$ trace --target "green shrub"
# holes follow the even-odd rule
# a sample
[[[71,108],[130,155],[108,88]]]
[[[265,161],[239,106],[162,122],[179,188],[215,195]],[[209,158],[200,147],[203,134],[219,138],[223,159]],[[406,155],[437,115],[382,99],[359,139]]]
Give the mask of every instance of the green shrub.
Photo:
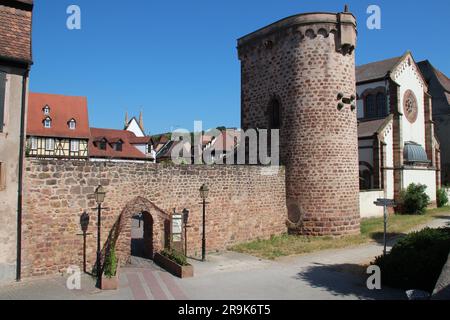
[[[390,253],[385,256],[378,257],[373,264],[379,266],[381,270],[381,276],[383,285],[408,290],[413,289],[422,290],[432,293],[444,265],[447,261],[450,249],[450,228],[433,229],[427,228],[419,232],[415,232],[410,234],[398,242],[393,248]]]
[[[185,255],[175,250],[172,250],[166,249],[162,251],[161,254],[162,255],[173,261],[182,266],[186,266],[189,265],[189,264]]]
[[[438,189],[437,194],[437,206],[439,207],[443,207],[447,205],[448,203],[448,197],[447,193],[445,189],[441,188],[442,189]]]
[[[111,247],[111,248],[108,254],[106,255],[104,269],[104,274],[107,278],[111,278],[115,276],[116,276],[118,263],[116,254],[115,247]]]
[[[425,213],[426,209],[430,203],[430,197],[426,194],[425,190],[428,189],[426,185],[411,183],[407,189],[401,192],[401,196],[400,213],[407,214],[418,214],[420,215]]]

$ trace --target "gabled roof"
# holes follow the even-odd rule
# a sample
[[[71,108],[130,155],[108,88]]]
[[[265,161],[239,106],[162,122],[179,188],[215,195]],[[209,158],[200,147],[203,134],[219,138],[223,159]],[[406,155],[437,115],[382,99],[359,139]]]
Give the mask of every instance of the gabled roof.
[[[387,116],[389,117],[368,121],[363,121],[358,123],[358,138],[367,138],[372,137],[376,134],[381,132],[392,119],[392,115]]]
[[[127,130],[129,129],[130,125],[134,122],[135,122],[137,126],[140,130],[143,135],[145,135],[145,134],[144,130],[139,122],[136,118],[137,117],[132,117],[128,122],[124,129]]]
[[[70,138],[89,139],[91,135],[89,128],[89,124],[87,102],[87,98],[83,97],[69,96],[53,94],[37,93],[29,93],[27,120],[27,135],[32,136],[51,137]],[[44,128],[43,121],[48,117],[52,120],[51,128]],[[76,121],[76,128],[73,130],[70,129],[68,124],[72,118]],[[44,108],[49,105],[50,111],[48,115],[44,114]]]
[[[150,136],[140,137],[132,136],[134,137],[130,137],[130,140],[129,140],[131,144],[148,144],[152,143],[152,138]]]
[[[444,96],[447,100],[447,101],[450,106],[450,79],[442,72],[436,68],[427,60],[418,63],[418,65],[424,75],[426,75],[428,81],[429,81],[431,76],[436,78],[438,84],[442,87]]]
[[[365,82],[370,81],[376,80],[380,80],[386,77],[388,73],[392,71],[400,62],[404,58],[401,56],[371,63],[359,66],[356,67],[356,79],[357,83]]]
[[[446,92],[450,93],[450,79],[442,72],[436,68],[427,60],[418,63],[418,65],[422,71],[422,72],[427,73],[425,72],[425,68],[429,68],[432,73],[436,76],[436,78]]]
[[[124,130],[107,129],[97,128],[90,128],[91,133],[92,137],[89,143],[89,156],[96,158],[119,159],[130,159],[128,160],[140,159],[144,160],[148,159],[145,154],[140,151],[130,143],[130,139],[136,138],[134,133]],[[104,139],[108,142],[106,145],[106,150],[102,150],[94,143],[102,140]],[[113,144],[119,142],[117,141],[122,141],[122,151],[116,151],[112,146]]]
[[[170,140],[157,152],[156,157],[158,161],[164,160],[168,160],[172,159],[172,153],[175,147],[180,146],[178,145],[183,144],[179,151],[183,149],[187,152],[191,150],[191,145],[189,142],[185,141],[176,141]]]
[[[356,80],[357,84],[362,84],[362,83],[378,81],[382,80],[389,76],[393,78],[390,79],[396,80],[392,76],[397,70],[397,69],[406,58],[411,59],[411,62],[416,68],[417,73],[421,80],[424,87],[427,87],[428,85],[418,65],[414,60],[412,53],[408,51],[402,56],[384,60],[363,65],[356,67]]]

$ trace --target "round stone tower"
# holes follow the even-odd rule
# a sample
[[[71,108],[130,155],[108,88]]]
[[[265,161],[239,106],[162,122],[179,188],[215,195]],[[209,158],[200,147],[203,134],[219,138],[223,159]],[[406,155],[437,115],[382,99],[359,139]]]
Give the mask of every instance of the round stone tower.
[[[280,129],[280,163],[286,166],[286,184],[289,232],[310,235],[340,235],[358,233],[360,225],[359,204],[359,184],[355,65],[354,51],[356,44],[356,18],[346,10],[342,13],[311,13],[292,16],[265,27],[238,40],[239,57],[242,71],[242,129]]]

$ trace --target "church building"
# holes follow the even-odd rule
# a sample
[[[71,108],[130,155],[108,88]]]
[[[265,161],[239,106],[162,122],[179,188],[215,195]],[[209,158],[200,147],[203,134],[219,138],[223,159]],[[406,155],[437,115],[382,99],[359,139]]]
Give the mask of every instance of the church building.
[[[432,116],[432,99],[429,93],[428,85],[422,74],[411,53],[407,52],[403,56],[367,64],[356,68],[359,161],[360,183],[360,189],[364,192],[373,192],[365,194],[366,204],[361,203],[361,215],[370,214],[370,210],[375,210],[372,201],[379,197],[387,197],[399,200],[400,192],[412,183],[427,185],[427,193],[434,205],[436,201],[436,191],[440,184],[440,146],[435,134]]]

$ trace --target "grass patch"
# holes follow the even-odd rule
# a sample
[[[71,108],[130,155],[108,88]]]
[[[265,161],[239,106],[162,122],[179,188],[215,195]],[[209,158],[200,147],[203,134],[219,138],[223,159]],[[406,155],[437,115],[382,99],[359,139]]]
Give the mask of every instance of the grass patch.
[[[275,236],[268,240],[259,240],[234,246],[230,250],[272,260],[284,256],[304,254],[327,249],[337,249],[367,243],[373,241],[380,241],[383,237],[383,217],[364,219],[361,222],[361,235],[349,236],[336,238],[330,237],[314,237],[285,235]],[[447,215],[450,217],[450,206],[441,208],[429,210],[423,215],[393,215],[389,217],[388,228],[389,237],[399,236],[409,231],[414,228],[425,224],[438,216]]]

